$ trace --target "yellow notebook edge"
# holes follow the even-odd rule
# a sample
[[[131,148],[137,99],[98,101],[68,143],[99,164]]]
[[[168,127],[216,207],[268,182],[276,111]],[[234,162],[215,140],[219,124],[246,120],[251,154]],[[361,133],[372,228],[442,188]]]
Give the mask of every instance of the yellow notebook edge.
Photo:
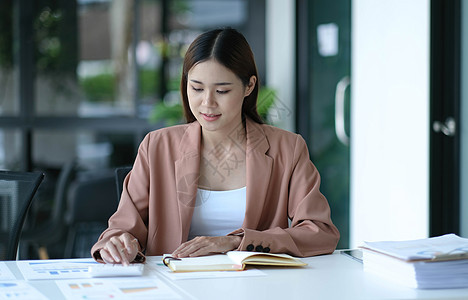
[[[236,264],[230,265],[233,267],[231,268],[226,267],[222,267],[211,269],[184,269],[178,270],[174,269],[170,262],[168,266],[171,271],[175,273],[182,273],[201,272],[209,272],[228,271],[243,271],[245,268],[245,264],[243,265],[234,265]]]
[[[245,265],[253,265],[272,266],[291,267],[299,267],[306,266],[309,264],[302,262],[282,263],[270,262],[264,263],[262,262],[248,261],[243,264]]]
[[[304,262],[299,258],[295,257],[288,254],[276,253],[249,252],[245,251],[230,251],[225,253],[232,259],[236,262],[240,263],[244,263],[251,264],[252,260],[258,261],[257,265],[271,265],[282,266],[280,265],[289,266],[304,266],[308,264]],[[241,261],[238,257],[242,257]]]

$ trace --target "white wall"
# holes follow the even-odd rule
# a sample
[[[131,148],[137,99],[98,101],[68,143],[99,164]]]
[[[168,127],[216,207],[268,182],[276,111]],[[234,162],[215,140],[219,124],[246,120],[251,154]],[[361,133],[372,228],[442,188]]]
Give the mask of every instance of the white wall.
[[[295,131],[295,46],[295,1],[273,0],[266,0],[266,74],[267,80],[266,84],[277,92],[275,106],[270,111],[271,118],[275,125],[281,128],[291,131]]]
[[[429,63],[430,11],[429,0],[352,0],[352,40],[351,137],[351,247],[361,245],[362,241],[381,240],[399,240],[428,237],[429,228]]]

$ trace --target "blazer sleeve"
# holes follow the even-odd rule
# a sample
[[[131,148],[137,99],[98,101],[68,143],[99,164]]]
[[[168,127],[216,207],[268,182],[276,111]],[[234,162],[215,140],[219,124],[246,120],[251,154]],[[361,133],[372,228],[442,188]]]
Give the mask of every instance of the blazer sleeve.
[[[137,156],[132,169],[126,177],[124,181],[122,193],[117,211],[111,216],[108,222],[108,227],[100,236],[98,240],[91,250],[92,257],[100,261],[99,249],[102,249],[109,239],[114,236],[118,236],[125,232],[129,233],[139,240],[140,251],[144,251],[147,239],[148,229],[147,229],[149,189],[149,180],[150,174],[148,160],[148,149],[150,141],[148,134],[141,143],[139,147]],[[145,259],[140,252],[136,260]]]
[[[231,234],[244,235],[238,250],[257,251],[268,251],[274,253],[288,253],[295,256],[304,257],[332,253],[336,248],[340,235],[338,230],[332,222],[330,214],[330,208],[327,200],[320,191],[320,176],[318,171],[314,165],[310,160],[308,150],[305,142],[301,136],[297,135],[294,151],[294,155],[289,183],[288,212],[288,216],[291,221],[290,227],[286,228],[276,227],[261,231],[245,228],[238,230]]]

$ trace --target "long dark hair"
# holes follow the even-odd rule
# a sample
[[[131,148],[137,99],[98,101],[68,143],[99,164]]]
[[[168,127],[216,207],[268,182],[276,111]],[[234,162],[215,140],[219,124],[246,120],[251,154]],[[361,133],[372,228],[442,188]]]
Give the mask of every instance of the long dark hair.
[[[229,28],[217,29],[206,32],[198,36],[190,45],[185,55],[182,72],[180,89],[183,103],[184,113],[187,123],[190,123],[196,120],[189,106],[187,91],[187,81],[188,73],[194,65],[210,59],[214,59],[237,75],[246,87],[249,83],[251,76],[256,76],[257,79],[253,91],[244,100],[242,107],[242,117],[247,116],[256,122],[262,124],[263,122],[257,111],[257,100],[259,88],[259,79],[253,53],[248,43],[243,35],[235,29]]]

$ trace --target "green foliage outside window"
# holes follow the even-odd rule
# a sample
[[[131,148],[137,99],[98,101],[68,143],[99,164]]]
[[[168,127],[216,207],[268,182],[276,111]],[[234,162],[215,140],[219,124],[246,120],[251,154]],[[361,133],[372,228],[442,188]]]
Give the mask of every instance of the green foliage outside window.
[[[113,102],[116,97],[115,93],[116,77],[114,73],[104,73],[93,76],[90,76],[80,79],[80,85],[83,90],[87,100],[91,102]],[[159,89],[158,85],[159,81],[159,73],[154,70],[141,70],[139,77],[139,89],[140,97],[154,97]]]

